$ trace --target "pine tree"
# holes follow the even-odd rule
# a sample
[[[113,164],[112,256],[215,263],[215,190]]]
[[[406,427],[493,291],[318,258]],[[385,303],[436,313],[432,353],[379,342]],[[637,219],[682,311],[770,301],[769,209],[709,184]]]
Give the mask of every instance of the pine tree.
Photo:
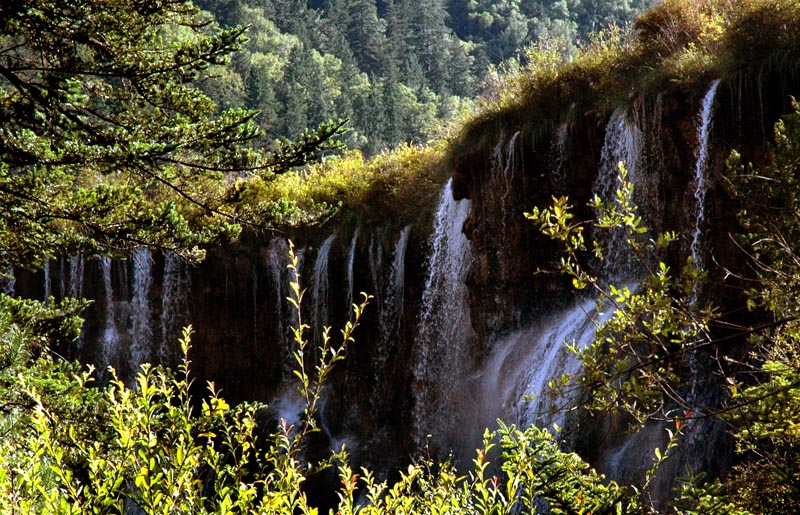
[[[0,131],[0,249],[0,267],[33,265],[56,252],[121,252],[133,245],[148,244],[198,256],[197,246],[214,240],[234,238],[239,232],[238,219],[223,206],[225,185],[221,175],[279,171],[310,158],[337,129],[332,125],[272,154],[246,145],[262,133],[254,121],[257,112],[241,110],[218,111],[214,102],[196,87],[211,67],[227,64],[230,54],[242,46],[244,28],[217,29],[192,3],[186,1],[66,0],[30,0],[0,4]]]

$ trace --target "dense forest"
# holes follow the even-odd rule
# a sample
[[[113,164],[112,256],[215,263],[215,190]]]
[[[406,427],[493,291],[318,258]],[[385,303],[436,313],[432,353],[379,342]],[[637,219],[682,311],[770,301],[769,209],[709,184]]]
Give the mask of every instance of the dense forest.
[[[612,25],[624,26],[653,1],[621,2],[599,1],[506,1],[498,2],[393,0],[335,1],[204,0],[198,3],[223,27],[248,26],[248,39],[229,67],[218,69],[215,77],[201,85],[221,106],[259,110],[258,123],[264,127],[268,138],[287,138],[330,119],[348,119],[350,130],[345,137],[348,147],[360,149],[368,156],[405,142],[424,143],[437,135],[443,121],[452,121],[465,116],[491,71],[509,60],[524,59],[520,50],[532,42],[547,41],[560,44],[566,57],[591,34]]]
[[[793,0],[667,0],[633,17],[644,5],[626,2],[258,1],[194,2],[183,0],[28,0],[0,4],[0,296],[0,513],[229,514],[303,513],[372,514],[793,514],[800,503],[800,330],[797,297],[800,291],[799,215],[800,109],[791,95],[800,91],[800,4]],[[610,417],[616,431],[655,425],[662,439],[645,449],[648,463],[638,482],[624,485],[603,476],[548,429],[507,425],[486,433],[466,468],[420,448],[420,455],[384,474],[352,464],[347,445],[318,455],[325,387],[353,354],[365,311],[382,302],[365,294],[341,326],[313,338],[303,316],[302,253],[288,248],[292,374],[301,403],[297,419],[270,418],[261,402],[228,403],[214,384],[194,384],[191,326],[181,335],[178,367],[144,365],[132,382],[65,358],[77,345],[90,303],[80,293],[32,300],[15,291],[15,278],[65,256],[95,256],[98,269],[146,247],[194,264],[244,238],[335,223],[365,226],[379,222],[408,227],[419,220],[450,175],[449,200],[468,198],[483,210],[454,233],[468,233],[497,256],[513,246],[511,216],[536,233],[539,256],[521,248],[526,261],[541,259],[550,268],[526,275],[524,289],[546,277],[582,301],[588,289],[613,306],[586,348],[569,347],[585,367],[577,378],[556,378],[551,387],[579,385],[582,417]],[[667,187],[642,193],[634,188],[655,180],[621,159],[617,182],[598,194],[585,162],[598,157],[605,127],[631,104],[670,114],[680,123],[657,134],[670,142],[680,174],[694,176],[694,110],[721,84],[728,88],[724,116],[740,125],[716,141],[739,146],[715,161],[714,187],[694,194],[667,172]],[[734,457],[717,469],[678,471],[666,497],[655,496],[654,482],[706,421],[723,427]],[[673,216],[695,239],[663,227],[646,227],[648,209],[681,214],[686,199],[705,208],[706,196],[722,232],[701,234],[701,216]],[[639,267],[636,285],[617,284],[603,266],[614,259],[609,240],[629,248]],[[479,273],[492,267],[488,257],[470,270],[470,287],[485,287],[477,300],[501,307]],[[544,172],[544,160],[571,141],[578,152]],[[552,290],[542,290],[540,305],[561,298]],[[582,448],[591,453],[609,432]],[[526,204],[505,209],[518,193]],[[704,404],[699,398],[713,387],[714,399]],[[527,142],[515,161],[515,141]]]

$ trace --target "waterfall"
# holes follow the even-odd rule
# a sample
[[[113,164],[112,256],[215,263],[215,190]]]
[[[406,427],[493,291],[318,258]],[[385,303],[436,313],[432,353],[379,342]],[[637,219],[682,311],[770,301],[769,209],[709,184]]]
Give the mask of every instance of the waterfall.
[[[383,278],[383,253],[382,238],[380,232],[376,231],[372,236],[368,250],[369,267],[372,281],[373,293],[378,306],[382,306]]]
[[[171,365],[177,363],[178,353],[178,341],[182,334],[183,327],[187,321],[189,284],[189,274],[186,266],[177,253],[169,252],[164,255],[164,266],[162,282],[161,311],[161,340],[158,351],[158,360],[160,364]]]
[[[50,260],[46,259],[43,266],[44,284],[44,290],[43,299],[46,303],[52,295],[52,286],[50,268]]]
[[[67,293],[66,278],[67,280],[65,264],[67,259],[63,256],[58,257],[58,269],[57,273],[58,285],[58,298],[63,299],[66,297]]]
[[[411,228],[410,224],[402,229],[395,244],[389,278],[382,296],[382,302],[378,307],[379,332],[372,360],[373,378],[373,383],[378,390],[381,386],[386,363],[392,351],[392,345],[398,334],[401,324],[404,307],[405,277],[405,256]],[[379,412],[381,408],[383,399],[377,394],[370,399],[373,410]]]
[[[114,294],[111,274],[112,262],[110,258],[105,256],[99,258],[99,264],[103,281],[105,306],[105,323],[99,355],[99,369],[101,374],[115,361],[119,354],[119,339],[116,324],[116,313],[114,301]]]
[[[563,178],[564,172],[565,153],[568,135],[568,124],[565,122],[561,122],[557,128],[551,145],[550,156],[551,154],[550,160],[552,164],[550,171],[559,178]]]
[[[468,399],[463,398],[463,390],[455,378],[466,377],[469,357],[466,344],[473,337],[467,301],[468,293],[465,280],[473,259],[472,247],[461,230],[470,210],[469,200],[455,201],[452,194],[452,178],[444,188],[436,215],[433,235],[416,341],[413,375],[413,416],[415,444],[421,449],[426,444],[426,435],[434,433],[453,439],[453,444],[463,444],[466,440],[459,437],[464,428],[459,417],[466,417],[469,410]]]
[[[348,310],[351,310],[355,300],[354,293],[354,268],[358,235],[359,232],[357,228],[351,240],[348,251],[347,264],[347,293],[348,305],[347,303]]]
[[[606,204],[613,203],[617,192],[621,187],[619,172],[619,163],[624,163],[628,173],[627,180],[636,186],[643,169],[643,162],[644,135],[637,125],[632,123],[624,110],[618,108],[612,115],[607,125],[598,173],[593,189],[594,193]],[[626,235],[622,229],[614,229],[607,237],[605,244],[605,255],[604,272],[610,281],[621,281],[628,280],[637,274],[626,240]]]
[[[390,340],[397,330],[403,307],[405,276],[405,254],[410,232],[411,226],[406,226],[402,230],[395,245],[389,281],[388,281],[382,298],[383,302],[380,307],[380,341],[385,344]]]
[[[699,116],[697,157],[695,169],[695,186],[694,197],[697,203],[696,221],[691,246],[691,255],[695,267],[702,268],[703,258],[701,253],[703,225],[705,217],[705,201],[707,190],[706,172],[709,153],[709,136],[713,121],[713,105],[720,80],[718,79],[712,82],[703,99],[701,112]]]
[[[505,159],[505,164],[502,175],[505,183],[505,192],[503,195],[503,200],[505,201],[511,191],[514,172],[518,165],[516,156],[517,140],[520,135],[520,131],[516,131],[510,139],[506,148]]]
[[[133,289],[130,307],[131,338],[130,351],[130,366],[133,377],[137,374],[141,365],[150,361],[150,352],[153,336],[152,332],[150,302],[149,296],[152,283],[152,258],[150,250],[144,247],[134,249],[132,257],[133,271]]]
[[[475,429],[491,426],[497,418],[525,427],[531,424],[543,427],[555,424],[563,425],[564,414],[574,398],[574,387],[567,389],[561,397],[548,385],[565,375],[574,377],[581,372],[581,363],[578,357],[566,348],[566,343],[582,349],[591,343],[595,336],[595,331],[611,314],[611,309],[598,310],[597,301],[589,299],[578,303],[568,310],[548,318],[544,321],[506,336],[496,342],[485,365],[479,373],[476,383],[481,401],[483,417]]]
[[[81,298],[83,294],[84,262],[84,257],[79,254],[74,256],[70,257],[69,264],[69,278],[68,295],[72,298]]]
[[[0,290],[4,294],[9,296],[14,295],[15,291],[15,287],[16,279],[14,273],[14,268],[12,267],[7,270],[4,274],[0,274]]]
[[[313,328],[315,336],[322,334],[323,327],[329,325],[329,313],[328,298],[329,294],[328,267],[329,256],[332,245],[335,239],[335,235],[330,235],[319,248],[314,266],[312,282],[313,287],[312,291],[313,313]],[[321,343],[321,340],[317,340],[316,343]]]
[[[644,138],[642,131],[634,124],[630,122],[629,116],[624,109],[618,108],[613,113],[606,127],[604,143],[602,150],[598,178],[595,184],[595,192],[604,200],[611,199],[620,186],[618,174],[618,164],[623,161],[628,172],[628,179],[633,182],[640,169]]]
[[[267,254],[269,272],[274,290],[274,303],[275,337],[280,349],[281,357],[281,373],[284,381],[293,377],[292,372],[295,365],[292,351],[293,347],[292,340],[289,336],[288,329],[292,321],[287,319],[290,312],[287,306],[288,286],[288,277],[286,273],[288,262],[288,244],[286,240],[276,237],[271,240],[269,246]]]

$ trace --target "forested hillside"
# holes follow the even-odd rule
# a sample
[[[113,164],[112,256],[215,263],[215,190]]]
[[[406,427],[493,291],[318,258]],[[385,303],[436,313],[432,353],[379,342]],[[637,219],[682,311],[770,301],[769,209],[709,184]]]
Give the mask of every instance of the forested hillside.
[[[481,90],[481,85],[490,67],[518,57],[521,47],[544,38],[562,41],[565,53],[573,51],[576,43],[591,33],[612,24],[625,25],[631,23],[635,14],[654,1],[561,0],[557,1],[525,0],[480,1],[472,0],[313,0],[205,0],[198,2],[224,26],[247,26],[249,40],[229,68],[216,70],[216,79],[206,81],[202,87],[223,106],[260,110],[259,123],[267,130],[267,138],[290,137],[303,129],[329,119],[344,118],[351,120],[347,144],[370,155],[403,142],[424,142],[434,136],[441,121],[454,120]]]

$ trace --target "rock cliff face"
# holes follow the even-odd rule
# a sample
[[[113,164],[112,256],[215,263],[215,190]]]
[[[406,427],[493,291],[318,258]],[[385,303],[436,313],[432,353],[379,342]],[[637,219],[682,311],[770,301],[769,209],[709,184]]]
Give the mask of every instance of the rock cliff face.
[[[744,251],[736,245],[738,203],[729,193],[725,178],[727,157],[734,148],[742,154],[744,162],[764,163],[773,125],[781,115],[790,111],[791,87],[777,77],[754,77],[711,81],[702,89],[672,88],[651,97],[639,97],[609,113],[589,112],[568,122],[543,121],[551,130],[525,132],[521,126],[491,124],[473,129],[476,144],[455,157],[454,190],[458,198],[469,199],[473,209],[463,228],[477,256],[468,278],[470,311],[476,335],[476,346],[491,363],[498,352],[508,352],[503,335],[542,324],[552,327],[560,323],[546,318],[581,301],[560,276],[535,272],[554,269],[559,256],[554,246],[523,217],[523,211],[552,204],[552,197],[568,196],[579,220],[590,220],[594,214],[586,206],[595,194],[607,199],[613,189],[617,163],[624,160],[635,189],[635,202],[652,232],[676,231],[679,240],[657,258],[678,269],[690,258],[709,274],[697,295],[711,298],[734,325],[750,317],[742,308],[746,277],[752,277]],[[630,437],[622,430],[623,420],[615,418],[598,419],[580,415],[570,422],[580,429],[573,445],[583,455],[611,477],[626,481],[642,478],[651,461],[652,448],[664,445],[664,427],[654,423]],[[731,442],[720,421],[704,420],[694,423],[679,456],[663,468],[653,487],[659,497],[668,497],[673,478],[687,468],[720,472],[731,466]],[[700,356],[694,375],[711,378],[696,395],[697,405],[718,406],[725,394],[715,377],[713,359]],[[619,283],[638,282],[639,272],[622,258],[610,255],[600,275]],[[743,341],[732,340],[715,350],[724,355],[742,357]],[[539,345],[546,331],[540,329],[527,338]],[[598,264],[586,255],[586,266],[597,268]],[[579,342],[581,332],[568,333]]]
[[[740,149],[746,161],[763,162],[773,123],[790,108],[787,82],[763,76],[751,81],[741,78],[708,83],[693,90],[676,88],[633,100],[614,111],[591,111],[566,121],[547,121],[546,130],[531,131],[529,124],[491,122],[456,159],[452,178],[424,223],[403,227],[343,227],[295,233],[301,284],[307,289],[302,318],[316,329],[331,324],[333,340],[349,315],[347,308],[363,291],[374,295],[345,362],[336,371],[324,394],[321,446],[346,444],[356,460],[387,470],[400,466],[426,445],[442,455],[454,449],[457,459],[467,463],[483,429],[499,416],[510,421],[549,423],[555,419],[539,416],[549,400],[542,389],[549,377],[578,369],[561,345],[565,339],[585,342],[592,338],[592,323],[602,319],[592,300],[575,295],[565,278],[539,270],[552,270],[559,257],[555,245],[541,235],[523,214],[535,206],[548,206],[553,196],[567,195],[581,221],[594,216],[587,204],[594,194],[609,195],[613,189],[618,160],[627,164],[645,222],[654,231],[675,230],[680,239],[661,259],[678,268],[690,256],[709,271],[705,290],[736,321],[743,286],[735,278],[749,273],[731,235],[737,233],[737,204],[725,190],[725,160],[732,149]],[[177,363],[180,328],[190,322],[195,330],[190,358],[198,390],[211,380],[230,401],[259,400],[271,403],[274,416],[294,420],[301,409],[293,393],[291,331],[297,316],[289,302],[286,238],[248,234],[234,246],[211,250],[206,261],[192,268],[172,257],[140,251],[125,262],[75,256],[52,260],[42,272],[17,272],[15,292],[32,297],[83,296],[94,300],[80,342],[62,353],[104,367],[112,364],[127,381],[142,362]],[[610,475],[625,480],[641,476],[664,432],[656,424],[629,438],[619,431],[623,421],[612,417],[601,420],[579,415],[566,422],[581,429],[571,444]],[[674,474],[688,466],[721,471],[729,460],[727,436],[717,422],[698,422],[681,457],[673,461]],[[636,282],[638,272],[620,255],[604,273],[611,279]],[[698,398],[713,406],[722,390],[712,380]],[[742,342],[732,341],[721,351],[736,355]],[[319,344],[320,332],[310,332],[308,338]],[[670,474],[665,474],[660,490],[666,492]],[[544,400],[526,400],[531,392]]]

